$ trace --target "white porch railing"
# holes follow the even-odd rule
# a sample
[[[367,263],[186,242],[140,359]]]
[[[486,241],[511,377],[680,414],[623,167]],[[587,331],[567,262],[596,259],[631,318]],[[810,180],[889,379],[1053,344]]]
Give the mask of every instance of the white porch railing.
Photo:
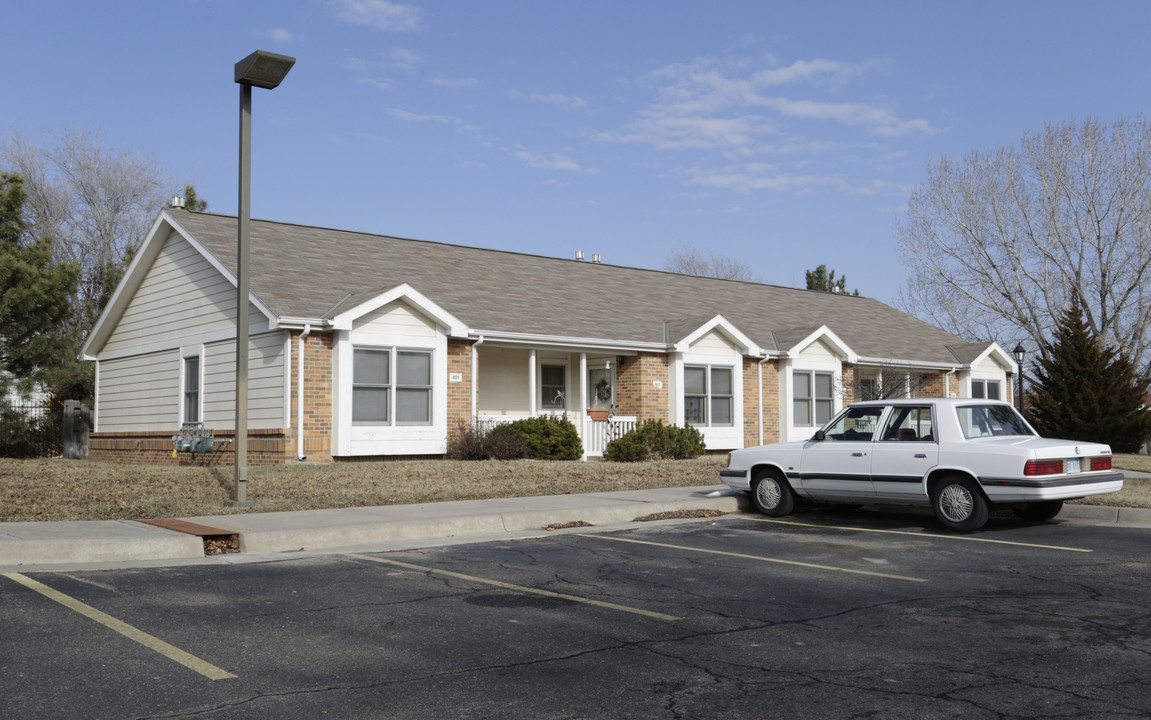
[[[638,420],[634,417],[615,417],[605,421],[597,421],[585,416],[582,433],[585,456],[590,457],[602,457],[607,444],[613,439],[618,438],[636,428]]]

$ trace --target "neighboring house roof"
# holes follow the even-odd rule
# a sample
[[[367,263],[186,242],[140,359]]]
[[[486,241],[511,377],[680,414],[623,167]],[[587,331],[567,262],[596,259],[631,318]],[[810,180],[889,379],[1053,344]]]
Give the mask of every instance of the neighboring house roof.
[[[326,321],[405,283],[468,327],[472,333],[598,340],[663,346],[683,340],[704,323],[720,316],[767,352],[785,351],[825,327],[861,357],[955,366],[987,349],[989,343],[972,345],[876,299],[472,247],[254,219],[251,225],[251,290],[258,300],[280,318]],[[192,238],[234,275],[238,225],[235,217],[167,209],[160,216]]]

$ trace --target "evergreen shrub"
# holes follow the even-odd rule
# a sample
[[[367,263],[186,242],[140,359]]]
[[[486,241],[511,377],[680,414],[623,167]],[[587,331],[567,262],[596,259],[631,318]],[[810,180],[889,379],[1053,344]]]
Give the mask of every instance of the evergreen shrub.
[[[544,415],[516,421],[505,426],[521,435],[526,442],[528,458],[540,460],[580,460],[583,455],[583,448],[576,426],[566,417]]]
[[[675,459],[687,459],[702,456],[706,450],[704,440],[699,430],[691,426],[664,425],[661,420],[647,420],[632,431],[608,443],[604,453],[604,460],[619,462],[636,462],[650,460]]]

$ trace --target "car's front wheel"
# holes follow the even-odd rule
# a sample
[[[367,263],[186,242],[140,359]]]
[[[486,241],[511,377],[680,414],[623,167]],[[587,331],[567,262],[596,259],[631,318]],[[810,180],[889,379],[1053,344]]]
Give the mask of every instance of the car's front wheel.
[[[777,517],[789,514],[793,511],[795,504],[795,494],[787,482],[777,470],[762,470],[755,475],[752,484],[752,495],[754,504],[759,511],[769,516]]]
[[[1016,507],[1012,510],[1017,516],[1025,520],[1033,522],[1044,522],[1052,519],[1058,515],[1063,506],[1063,500],[1053,500],[1030,503]]]
[[[937,483],[932,492],[932,504],[937,519],[949,529],[965,532],[980,529],[986,522],[989,515],[988,504],[975,482],[968,478],[960,476],[950,476]]]

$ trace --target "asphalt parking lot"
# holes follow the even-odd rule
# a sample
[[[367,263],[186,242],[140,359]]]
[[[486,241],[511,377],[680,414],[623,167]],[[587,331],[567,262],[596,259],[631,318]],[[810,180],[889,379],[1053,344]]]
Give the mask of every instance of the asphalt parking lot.
[[[742,515],[608,532],[577,530],[543,538],[382,553],[302,556],[257,563],[227,561],[164,568],[14,573],[0,575],[0,703],[6,716],[30,718],[200,717],[215,718],[413,717],[656,718],[682,717],[887,718],[1145,717],[1151,714],[1151,635],[1145,601],[1151,588],[1145,529],[993,519],[979,534],[941,534],[929,516],[915,512],[812,510],[779,520]]]

